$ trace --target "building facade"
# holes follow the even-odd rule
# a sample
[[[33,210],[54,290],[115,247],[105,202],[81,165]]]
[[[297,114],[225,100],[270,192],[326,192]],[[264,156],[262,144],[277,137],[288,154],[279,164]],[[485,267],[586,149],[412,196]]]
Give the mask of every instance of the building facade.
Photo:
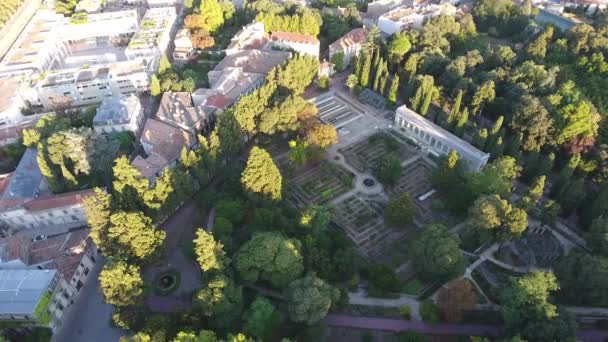
[[[453,150],[459,154],[460,159],[464,160],[471,171],[478,171],[487,164],[490,154],[481,151],[462,139],[454,135],[403,105],[396,110],[395,123],[401,130],[399,131],[436,156],[446,155]]]
[[[176,29],[176,23],[177,15],[175,7],[160,7],[158,8],[150,8],[145,14],[140,23],[139,29],[131,39],[125,53],[126,57],[131,60],[142,59],[152,66],[154,71],[158,68],[158,62],[161,55],[167,53],[169,47]]]
[[[192,58],[193,54],[193,48],[190,31],[184,28],[178,31],[174,40],[173,61],[177,63],[183,64],[188,62]]]
[[[320,42],[317,38],[313,36],[289,32],[273,32],[270,36],[269,41],[269,45],[274,48],[292,50],[300,54],[305,54],[313,56],[317,59],[319,59],[320,47]]]
[[[444,3],[442,4],[431,4],[415,5],[414,7],[406,6],[399,7],[388,12],[382,15],[378,18],[378,26],[381,31],[386,34],[391,35],[409,28],[420,28],[427,19],[441,15],[456,15],[456,7],[448,3]]]
[[[344,57],[343,61],[345,66],[350,64],[359,54],[363,44],[366,40],[369,31],[364,28],[357,28],[352,30],[343,36],[333,43],[329,45],[329,57],[331,62],[332,57],[338,53],[342,53]]]
[[[97,133],[107,133],[128,131],[133,132],[137,137],[145,119],[143,108],[138,97],[132,94],[127,96],[106,98],[97,109],[97,112],[93,120],[93,127]]]
[[[52,110],[64,107],[74,107],[101,103],[104,99],[115,96],[123,96],[142,93],[149,90],[149,66],[142,59],[132,61],[125,61],[103,65],[98,65],[86,68],[71,69],[49,74],[36,85],[38,100],[37,104],[48,110]]]

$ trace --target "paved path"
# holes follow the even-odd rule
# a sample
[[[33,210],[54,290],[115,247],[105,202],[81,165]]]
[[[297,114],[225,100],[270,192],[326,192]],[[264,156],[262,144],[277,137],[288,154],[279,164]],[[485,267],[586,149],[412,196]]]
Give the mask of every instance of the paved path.
[[[215,207],[212,207],[208,215],[207,225],[206,225],[205,229],[209,232],[211,233],[213,231],[216,209]]]
[[[504,328],[499,326],[483,325],[475,325],[469,324],[467,325],[443,323],[439,324],[428,324],[418,321],[409,321],[397,319],[378,318],[370,317],[359,317],[347,315],[335,314],[328,314],[324,320],[325,323],[331,326],[381,330],[397,332],[407,330],[413,330],[425,334],[448,335],[479,336],[485,336],[500,337],[504,335]]]
[[[395,307],[399,307],[405,305],[409,305],[412,319],[416,321],[421,321],[421,318],[419,314],[419,309],[420,305],[418,300],[410,296],[402,295],[398,298],[392,299],[375,298],[371,297],[366,297],[364,293],[360,289],[359,292],[353,293],[349,293],[349,303],[351,304],[369,306]]]
[[[63,324],[61,328],[52,338],[51,342],[116,342],[127,333],[110,325],[113,306],[104,303],[103,296],[100,291],[99,286],[98,276],[104,263],[102,259],[100,259],[97,266],[89,276],[89,280],[85,283],[80,292],[78,300],[69,310],[63,318]]]

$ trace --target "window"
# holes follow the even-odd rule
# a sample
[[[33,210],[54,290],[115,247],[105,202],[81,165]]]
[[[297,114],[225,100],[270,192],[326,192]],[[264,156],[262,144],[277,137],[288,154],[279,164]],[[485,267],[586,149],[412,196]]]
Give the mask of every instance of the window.
[[[65,214],[68,214],[68,211],[67,210],[63,210],[64,215]]]
[[[72,215],[71,214],[71,219],[74,221],[78,221],[79,220],[76,216]]]
[[[49,217],[54,217],[53,213],[51,212],[48,213]]]
[[[89,271],[89,268],[85,267],[83,273],[85,276],[88,275]]]
[[[64,306],[60,303],[57,304],[57,309],[61,311],[64,309]]]
[[[92,256],[90,256],[91,261],[94,263],[96,262],[95,258]]]
[[[68,299],[69,297],[69,295],[67,291],[64,291],[62,295],[65,299]]]

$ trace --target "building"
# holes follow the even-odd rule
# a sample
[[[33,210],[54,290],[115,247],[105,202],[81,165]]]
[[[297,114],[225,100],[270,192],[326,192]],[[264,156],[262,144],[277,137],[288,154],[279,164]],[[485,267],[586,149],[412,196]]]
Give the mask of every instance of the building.
[[[178,31],[174,40],[173,61],[177,63],[185,63],[189,61],[193,56],[193,47],[191,38],[191,34],[189,30],[184,28]]]
[[[139,170],[142,175],[152,181],[161,174],[164,169],[174,167],[181,154],[182,147],[190,148],[194,142],[187,132],[164,123],[153,119],[147,119],[140,138],[140,140],[147,157],[138,156],[132,161],[132,165]]]
[[[133,132],[137,137],[143,124],[144,116],[143,108],[138,97],[132,94],[131,95],[119,97],[112,97],[104,99],[101,105],[97,109],[96,114],[93,120],[93,127],[97,133],[107,133],[129,131]]]
[[[446,155],[453,150],[458,152],[460,159],[465,161],[471,171],[479,171],[488,161],[490,154],[484,152],[479,150],[464,140],[454,135],[403,105],[396,109],[395,122],[400,128],[401,132],[421,146],[429,150],[429,152],[437,156]]]
[[[0,270],[0,314],[0,320],[9,321],[36,321],[38,324],[45,325],[49,324],[50,316],[46,310],[48,303],[53,292],[57,285],[59,278],[58,272],[54,270],[39,270],[18,269],[14,270]]]
[[[138,94],[149,90],[149,66],[142,60],[133,60],[93,66],[85,68],[79,68],[69,69],[47,74],[45,78],[36,85],[37,99],[37,104],[49,110],[95,104],[100,103],[108,97]]]
[[[179,5],[183,2],[179,0],[146,0],[146,2],[149,8],[168,7]]]
[[[159,8],[152,8],[148,9],[140,23],[139,29],[132,38],[125,52],[128,59],[132,60],[142,58],[154,66],[153,70],[157,69],[159,59],[161,55],[166,53],[169,47],[176,28],[175,24],[177,16],[175,7],[161,7]]]
[[[61,30],[64,20],[63,16],[48,10],[39,10],[29,22],[0,63],[0,76],[19,75],[33,71],[41,73],[51,67],[55,61],[64,57],[68,51],[61,36]]]
[[[9,127],[17,125],[25,118],[21,112],[21,108],[25,106],[25,101],[21,96],[20,92],[24,85],[21,79],[16,77],[12,77],[10,78],[0,78],[0,128]]]
[[[34,115],[22,121],[18,125],[4,126],[0,125],[0,147],[3,146],[19,142],[23,135],[23,130],[29,128],[34,127],[41,115]]]
[[[82,204],[82,200],[92,191],[88,190],[70,192],[56,195],[50,192],[38,166],[36,149],[27,149],[14,172],[0,177],[0,223],[7,227],[12,232],[25,231],[31,236],[53,232],[65,232],[70,229],[85,226],[87,222]]]
[[[364,28],[357,28],[352,30],[331,44],[329,46],[329,57],[331,61],[332,57],[338,53],[342,53],[344,56],[344,66],[349,65],[354,58],[358,56],[362,46],[365,42],[369,31]]]
[[[155,117],[158,120],[176,128],[180,129],[189,134],[191,141],[195,141],[198,134],[207,132],[210,128],[214,117],[212,112],[207,112],[200,106],[194,106],[190,93],[186,92],[165,92],[162,97],[158,110]]]
[[[88,14],[83,22],[75,23],[66,17],[61,28],[61,35],[64,40],[68,42],[89,39],[93,39],[101,37],[116,37],[124,35],[130,37],[136,33],[139,29],[138,15],[136,9],[129,9],[129,10],[106,12],[100,13]],[[84,2],[80,1],[79,5]]]
[[[316,37],[308,35],[289,32],[272,32],[269,39],[269,47],[283,49],[292,50],[300,54],[307,54],[319,59],[320,47],[320,41]]]
[[[290,52],[284,51],[263,50],[251,49],[245,49],[226,56],[213,70],[209,71],[208,75],[209,83],[213,86],[221,77],[223,72],[231,68],[240,68],[242,72],[247,73],[268,74],[274,67],[283,63],[290,59],[292,55]]]
[[[442,4],[428,4],[413,6],[415,7],[405,6],[399,7],[388,12],[382,15],[378,18],[378,26],[383,33],[391,35],[409,28],[420,28],[427,19],[441,15],[456,15],[456,7],[448,3]]]
[[[25,0],[17,7],[12,10],[8,9],[9,16],[5,22],[0,24],[0,61],[11,47],[40,6],[40,0]]]
[[[55,332],[63,323],[63,316],[78,299],[80,290],[88,280],[99,256],[96,248],[87,240],[89,229],[80,229],[60,234],[35,239],[19,234],[9,237],[0,247],[1,262],[0,269],[5,270],[40,270],[57,273],[54,283],[48,287],[46,305],[41,304],[37,311],[45,314],[46,319],[43,325],[49,325]]]
[[[267,45],[268,41],[267,35],[265,31],[265,27],[263,23],[255,21],[245,26],[231,38],[231,42],[225,50],[226,54],[228,55],[239,52],[242,50],[261,49]]]
[[[89,14],[96,13],[100,12],[102,8],[105,1],[99,0],[80,0],[76,5],[74,13],[83,12],[85,12]]]

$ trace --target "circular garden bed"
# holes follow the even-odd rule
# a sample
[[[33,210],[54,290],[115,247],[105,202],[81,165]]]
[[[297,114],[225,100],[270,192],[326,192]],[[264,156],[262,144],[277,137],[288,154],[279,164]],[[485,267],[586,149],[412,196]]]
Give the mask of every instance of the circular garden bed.
[[[174,292],[179,288],[181,278],[178,270],[170,269],[160,273],[155,277],[154,284],[154,290],[155,294],[162,296],[166,296]]]

